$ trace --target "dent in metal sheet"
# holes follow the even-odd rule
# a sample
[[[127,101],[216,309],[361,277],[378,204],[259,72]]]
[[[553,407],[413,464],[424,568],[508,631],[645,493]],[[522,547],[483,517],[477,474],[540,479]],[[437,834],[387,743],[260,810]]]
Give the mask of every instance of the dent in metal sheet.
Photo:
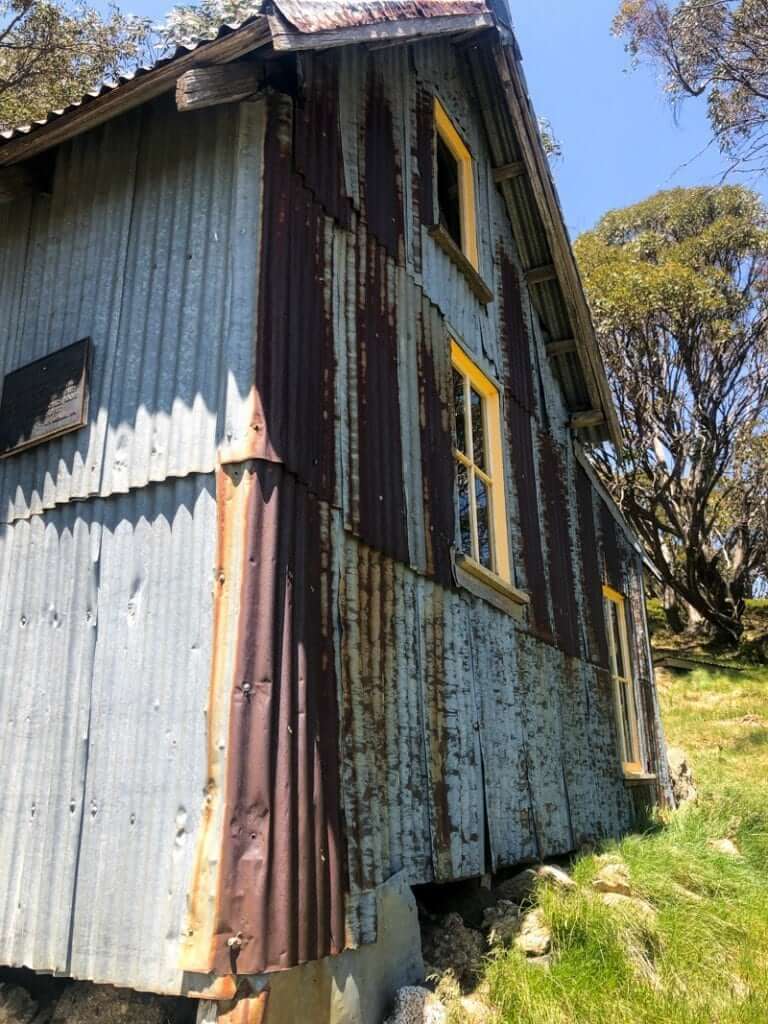
[[[247,512],[246,562],[231,708],[224,839],[219,882],[215,966],[219,973],[254,973],[285,968],[340,952],[344,947],[344,851],[339,809],[338,729],[335,668],[331,630],[329,510],[281,465],[259,460],[245,469],[251,491]]]

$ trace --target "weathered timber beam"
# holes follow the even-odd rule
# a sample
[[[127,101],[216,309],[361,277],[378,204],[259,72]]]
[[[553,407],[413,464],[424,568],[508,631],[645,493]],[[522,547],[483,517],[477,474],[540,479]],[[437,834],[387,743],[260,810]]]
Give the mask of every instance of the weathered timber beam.
[[[190,69],[178,78],[176,84],[176,104],[179,111],[186,112],[222,104],[238,102],[251,96],[259,90],[263,77],[260,67],[255,63],[243,61]]]
[[[569,427],[573,430],[580,430],[592,428],[604,424],[606,419],[603,410],[593,409],[576,413],[571,418]]]
[[[279,51],[317,50],[362,43],[376,43],[395,38],[401,43],[412,39],[445,35],[456,35],[471,31],[493,27],[494,21],[491,14],[451,15],[408,19],[313,32],[300,32],[293,28],[280,14],[268,15],[274,50]]]
[[[575,353],[577,350],[576,340],[572,338],[567,338],[548,343],[546,346],[546,353],[548,357],[553,357]]]
[[[526,272],[526,278],[529,285],[535,285],[547,282],[557,278],[557,272],[554,264],[549,264],[544,266],[533,268]]]
[[[173,88],[178,77],[188,68],[229,62],[269,42],[268,24],[266,17],[256,17],[254,21],[216,40],[201,45],[191,53],[171,61],[143,75],[139,75],[119,87],[70,110],[44,126],[0,144],[0,166],[15,164],[47,150],[67,139],[92,129],[120,113],[125,112]]]
[[[39,178],[23,165],[0,168],[0,204],[14,201],[41,190]]]
[[[494,182],[498,183],[523,176],[526,172],[526,168],[523,161],[515,161],[510,163],[494,168],[493,173]]]

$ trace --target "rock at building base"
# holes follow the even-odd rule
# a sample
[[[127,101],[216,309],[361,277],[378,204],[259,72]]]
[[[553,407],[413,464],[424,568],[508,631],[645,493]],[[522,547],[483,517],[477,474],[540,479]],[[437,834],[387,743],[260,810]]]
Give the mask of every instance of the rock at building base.
[[[697,798],[697,792],[687,755],[681,748],[671,747],[667,749],[671,786],[677,807],[687,802],[695,802]]]
[[[621,861],[609,859],[602,863],[593,882],[593,886],[597,891],[605,893],[617,893],[627,896],[631,895],[629,868]]]
[[[25,989],[19,986],[4,983],[0,983],[0,1024],[31,1024],[38,1014],[38,1004]]]
[[[601,899],[605,905],[632,916],[642,927],[652,929],[656,921],[656,911],[648,902],[638,897],[626,895],[616,892],[602,892]]]
[[[500,900],[496,906],[485,911],[483,919],[483,928],[487,932],[489,944],[493,946],[506,946],[512,943],[519,933],[522,919],[520,908],[514,903],[508,900]]]
[[[171,1024],[176,1018],[177,1000],[104,985],[97,985],[85,982],[78,982],[67,987],[56,1004],[50,1024]]]
[[[430,970],[439,975],[450,971],[463,988],[469,987],[475,981],[480,960],[485,952],[485,942],[481,933],[467,927],[458,913],[449,913],[440,922],[427,925],[422,935],[422,948],[425,963],[430,964]]]
[[[724,838],[720,839],[710,839],[707,844],[710,849],[722,855],[735,858],[741,858],[741,854],[735,843],[730,838]]]
[[[535,908],[524,915],[521,924],[520,933],[515,940],[515,946],[529,957],[539,957],[550,953],[552,936],[541,909]]]
[[[431,992],[425,988],[414,986],[410,986],[400,989],[396,994],[392,1013],[387,1019],[385,1024],[447,1024],[448,1020],[447,1010],[440,1000]]]
[[[507,900],[521,905],[531,900],[537,884],[545,883],[566,891],[576,889],[576,883],[564,870],[554,865],[544,864],[525,869],[512,877],[500,883],[495,890],[495,895],[502,900]]]

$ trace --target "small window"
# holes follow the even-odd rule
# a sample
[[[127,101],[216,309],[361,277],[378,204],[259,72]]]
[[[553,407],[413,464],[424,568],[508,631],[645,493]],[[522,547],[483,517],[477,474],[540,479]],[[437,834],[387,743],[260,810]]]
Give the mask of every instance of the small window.
[[[464,556],[477,566],[509,583],[511,577],[508,542],[502,452],[499,392],[496,386],[466,355],[456,342],[452,341],[454,424],[454,454],[457,472],[459,547]]]
[[[605,585],[603,589],[605,604],[611,676],[613,684],[620,753],[624,772],[629,775],[643,773],[640,750],[635,699],[635,691],[629,649],[626,618],[625,601],[623,595]]]
[[[478,265],[473,163],[471,155],[440,102],[435,98],[435,120],[437,140],[437,190],[440,224],[477,271]]]

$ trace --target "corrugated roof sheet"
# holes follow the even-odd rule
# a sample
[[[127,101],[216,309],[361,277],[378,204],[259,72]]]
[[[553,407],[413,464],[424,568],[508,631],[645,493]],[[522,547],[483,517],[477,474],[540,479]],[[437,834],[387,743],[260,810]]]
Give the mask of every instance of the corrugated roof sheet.
[[[274,5],[286,19],[301,33],[311,33],[419,18],[489,13],[489,6],[482,0],[279,0]]]

